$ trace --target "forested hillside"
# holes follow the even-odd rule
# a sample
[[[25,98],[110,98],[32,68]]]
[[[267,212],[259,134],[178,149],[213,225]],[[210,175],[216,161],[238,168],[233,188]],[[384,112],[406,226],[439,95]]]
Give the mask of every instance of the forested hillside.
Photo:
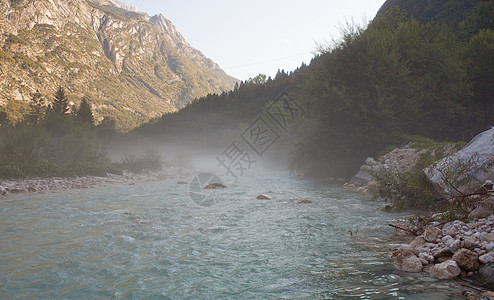
[[[269,102],[284,90],[295,96],[308,113],[292,127],[290,138],[292,145],[292,167],[307,174],[341,176],[348,176],[354,172],[365,157],[375,155],[390,145],[398,145],[416,135],[444,141],[468,140],[475,134],[494,123],[494,31],[484,12],[493,7],[494,1],[480,1],[467,17],[455,18],[446,23],[426,22],[427,18],[412,18],[406,11],[395,8],[385,12],[389,2],[384,5],[382,11],[367,27],[349,26],[343,31],[340,39],[321,51],[308,66],[303,66],[292,74],[279,73],[276,78],[265,81],[261,75],[243,83],[232,92],[219,95],[211,95],[193,103],[177,113],[165,115],[137,130],[143,134],[161,139],[191,135],[206,136],[221,135],[223,131],[244,126],[263,110]],[[439,14],[449,3],[433,8]]]

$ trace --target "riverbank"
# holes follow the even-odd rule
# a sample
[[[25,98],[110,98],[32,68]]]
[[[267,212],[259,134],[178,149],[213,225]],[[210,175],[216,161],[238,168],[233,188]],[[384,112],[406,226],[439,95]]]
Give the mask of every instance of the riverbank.
[[[494,215],[465,222],[458,220],[443,223],[439,214],[431,222],[422,224],[423,232],[415,237],[413,241],[397,248],[391,255],[394,267],[401,271],[413,273],[426,272],[433,278],[442,280],[455,279],[460,279],[478,288],[465,290],[464,295],[469,299],[494,299],[494,295],[492,291],[494,287]],[[410,224],[406,227],[402,227],[405,232],[416,232],[417,224]]]
[[[136,182],[157,181],[172,178],[179,180],[185,178],[190,177],[191,171],[181,168],[173,167],[169,167],[157,172],[152,172],[140,174],[136,174],[128,172],[124,172],[120,175],[110,173],[103,177],[93,176],[69,177],[36,178],[30,179],[4,180],[0,180],[0,195],[5,196],[10,194],[29,193],[35,193],[54,192],[72,189],[85,189],[114,184],[132,184]]]

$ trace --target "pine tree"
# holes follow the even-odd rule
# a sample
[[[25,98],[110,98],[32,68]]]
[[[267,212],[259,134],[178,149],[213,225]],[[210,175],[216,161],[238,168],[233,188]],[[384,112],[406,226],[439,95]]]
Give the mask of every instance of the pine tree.
[[[77,111],[77,116],[83,123],[87,123],[93,125],[94,123],[94,119],[92,111],[91,106],[88,101],[87,97],[83,97],[83,98]]]
[[[64,115],[68,112],[69,108],[69,105],[68,100],[64,89],[61,85],[56,92],[54,96],[54,99],[51,107],[54,112],[60,115]]]
[[[41,94],[38,89],[33,95],[31,100],[30,107],[30,112],[29,112],[27,117],[28,121],[29,122],[33,124],[37,124],[45,117],[46,109],[45,104],[45,100],[42,94]]]

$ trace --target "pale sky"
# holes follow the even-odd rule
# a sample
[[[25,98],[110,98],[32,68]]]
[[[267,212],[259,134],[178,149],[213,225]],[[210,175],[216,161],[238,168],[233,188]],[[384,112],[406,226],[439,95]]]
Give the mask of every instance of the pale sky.
[[[141,11],[152,15],[161,13],[166,18],[170,20],[189,43],[217,63],[229,74],[241,80],[245,80],[260,73],[273,77],[279,68],[288,71],[296,69],[303,62],[308,63],[313,56],[317,43],[323,43],[339,36],[338,26],[352,20],[359,24],[363,24],[365,20],[369,21],[374,17],[384,0],[284,0],[252,0],[248,1],[214,0],[207,1],[191,0],[122,0],[135,6]]]

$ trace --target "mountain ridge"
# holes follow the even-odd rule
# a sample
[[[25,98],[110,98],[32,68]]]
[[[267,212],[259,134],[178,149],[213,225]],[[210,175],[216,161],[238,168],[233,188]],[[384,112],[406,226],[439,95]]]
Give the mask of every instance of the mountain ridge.
[[[150,17],[130,6],[120,5],[114,0],[74,0],[69,2],[60,0],[0,0],[0,34],[0,102],[5,105],[12,102],[27,103],[36,89],[49,98],[60,84],[67,88],[71,101],[76,105],[84,95],[89,98],[97,120],[107,117],[113,117],[121,128],[130,129],[149,119],[165,113],[176,111],[193,100],[211,93],[219,93],[230,90],[238,80],[228,75],[215,63],[189,44],[171,22],[161,15]]]

